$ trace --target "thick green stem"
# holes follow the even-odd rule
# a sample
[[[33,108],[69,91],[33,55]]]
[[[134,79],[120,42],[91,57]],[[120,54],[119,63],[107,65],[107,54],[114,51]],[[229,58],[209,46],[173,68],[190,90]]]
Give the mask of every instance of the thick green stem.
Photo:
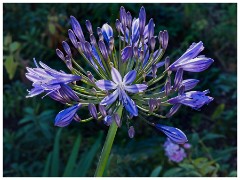
[[[108,160],[113,143],[117,130],[118,127],[115,121],[114,119],[110,127],[105,141],[104,146],[101,153],[100,157],[95,174],[94,176],[97,177],[102,177]],[[120,105],[117,111],[117,113],[121,119],[122,113],[123,107],[124,106]]]

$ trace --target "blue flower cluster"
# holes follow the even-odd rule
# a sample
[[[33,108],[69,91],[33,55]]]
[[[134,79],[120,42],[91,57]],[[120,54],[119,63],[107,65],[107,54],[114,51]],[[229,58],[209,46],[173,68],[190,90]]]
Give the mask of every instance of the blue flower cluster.
[[[89,41],[85,40],[84,32],[80,24],[75,17],[71,16],[70,21],[72,28],[68,30],[69,39],[74,48],[81,54],[83,60],[75,60],[69,42],[63,40],[62,45],[64,52],[59,49],[56,50],[56,54],[67,66],[71,74],[55,70],[40,62],[40,66],[35,62],[36,68],[27,68],[26,77],[33,82],[33,89],[29,91],[28,97],[32,97],[43,93],[47,96],[70,107],[63,110],[56,116],[55,125],[61,127],[67,126],[74,120],[80,122],[86,122],[94,119],[101,120],[108,126],[114,121],[120,127],[125,120],[129,130],[129,137],[133,138],[135,133],[132,118],[137,117],[142,120],[153,126],[167,135],[175,143],[182,144],[187,141],[186,135],[179,129],[160,124],[156,124],[146,119],[149,116],[155,116],[159,118],[168,118],[172,116],[177,112],[181,105],[186,105],[194,109],[198,109],[212,101],[212,97],[206,95],[210,91],[191,91],[199,82],[199,80],[193,79],[183,79],[183,75],[185,71],[192,72],[200,72],[205,70],[213,63],[212,59],[199,54],[204,49],[203,42],[193,43],[181,57],[176,60],[171,64],[169,56],[161,60],[167,48],[169,36],[166,30],[159,32],[157,36],[154,33],[155,24],[152,18],[147,22],[145,9],[142,7],[137,18],[133,18],[130,12],[126,12],[125,7],[120,7],[120,19],[116,21],[116,31],[107,23],[97,29],[96,33],[93,31],[91,22],[87,20],[85,25],[89,35]],[[86,119],[82,119],[77,115],[77,111],[84,107],[88,107],[90,117]],[[124,107],[123,116],[120,118],[117,112],[119,105]],[[86,69],[81,66],[86,63],[92,69]],[[172,76],[174,80],[172,83]]]

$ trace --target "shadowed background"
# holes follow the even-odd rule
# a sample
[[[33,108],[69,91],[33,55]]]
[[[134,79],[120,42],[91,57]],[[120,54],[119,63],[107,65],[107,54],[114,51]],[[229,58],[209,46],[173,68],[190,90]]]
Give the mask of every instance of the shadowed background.
[[[181,163],[169,162],[164,153],[163,144],[166,139],[165,135],[156,131],[146,124],[136,118],[133,123],[136,131],[134,140],[129,138],[125,124],[118,130],[108,164],[104,176],[236,176],[237,158],[236,146],[237,132],[237,79],[236,75],[237,63],[236,51],[237,45],[236,33],[237,27],[236,17],[237,11],[237,4],[3,4],[3,56],[4,71],[3,118],[3,147],[4,153],[3,176],[93,176],[108,128],[100,122],[93,121],[89,123],[73,123],[67,127],[63,128],[54,127],[54,119],[57,113],[65,107],[61,104],[56,102],[47,97],[41,100],[41,95],[37,97],[26,99],[27,89],[31,89],[31,83],[25,78],[26,66],[34,66],[32,59],[35,58],[44,62],[51,67],[60,70],[68,71],[64,64],[55,54],[56,47],[62,50],[61,41],[68,39],[67,31],[70,27],[69,19],[70,15],[75,16],[80,22],[86,38],[88,34],[85,25],[85,20],[90,20],[96,35],[96,28],[107,22],[115,29],[115,21],[119,16],[120,6],[124,6],[126,10],[131,12],[133,17],[137,17],[141,6],[145,7],[147,15],[147,22],[152,17],[155,24],[155,35],[161,30],[169,30],[169,44],[164,57],[170,56],[172,62],[182,55],[192,42],[203,41],[205,49],[202,54],[215,60],[212,66],[206,71],[199,73],[184,73],[184,77],[199,79],[201,83],[194,89],[199,90],[209,89],[214,101],[197,112],[189,107],[182,107],[179,112],[168,120],[159,120],[159,122],[179,128],[185,132],[192,146],[188,153],[188,157]],[[81,108],[78,115],[85,116],[89,112]],[[77,60],[81,61],[81,56],[74,52]]]

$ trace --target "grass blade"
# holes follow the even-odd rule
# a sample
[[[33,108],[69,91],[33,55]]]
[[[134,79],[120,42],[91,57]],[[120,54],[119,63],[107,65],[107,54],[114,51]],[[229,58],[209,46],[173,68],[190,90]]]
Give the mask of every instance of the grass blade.
[[[63,176],[66,177],[72,176],[74,167],[75,166],[78,155],[78,153],[81,141],[81,136],[79,135],[76,140],[72,151],[67,163],[67,165],[64,172]]]
[[[101,141],[103,136],[103,132],[102,134],[101,132],[98,138],[94,144],[92,146],[89,151],[87,151],[82,155],[79,163],[76,169],[75,170],[74,176],[77,177],[85,177],[93,161],[94,157],[95,157],[97,152],[101,145]]]
[[[54,143],[52,158],[51,171],[51,175],[52,177],[56,177],[58,176],[59,168],[59,153],[60,149],[59,145],[60,137],[62,129],[60,128],[57,132]]]
[[[52,152],[51,151],[48,155],[45,165],[42,177],[46,177],[49,176],[50,164],[52,156]]]

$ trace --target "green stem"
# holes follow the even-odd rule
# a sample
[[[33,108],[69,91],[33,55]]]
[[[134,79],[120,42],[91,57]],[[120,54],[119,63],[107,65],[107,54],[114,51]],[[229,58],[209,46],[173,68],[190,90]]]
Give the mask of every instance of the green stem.
[[[115,121],[114,119],[110,127],[105,141],[104,146],[101,153],[100,157],[95,174],[94,176],[97,177],[102,177],[108,160],[113,143],[117,130],[118,127]],[[117,113],[119,116],[121,118],[123,107],[124,106],[120,105],[117,111]]]

